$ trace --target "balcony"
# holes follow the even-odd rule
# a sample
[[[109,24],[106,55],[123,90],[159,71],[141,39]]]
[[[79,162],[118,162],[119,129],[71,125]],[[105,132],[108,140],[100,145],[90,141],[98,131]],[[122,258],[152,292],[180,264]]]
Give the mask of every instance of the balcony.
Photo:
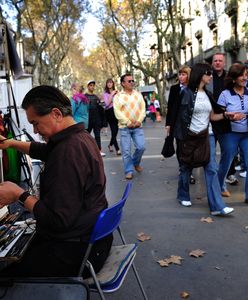
[[[229,39],[224,41],[224,49],[225,51],[235,55],[239,52],[239,48],[240,49],[242,45],[239,39],[234,36],[233,36]]]

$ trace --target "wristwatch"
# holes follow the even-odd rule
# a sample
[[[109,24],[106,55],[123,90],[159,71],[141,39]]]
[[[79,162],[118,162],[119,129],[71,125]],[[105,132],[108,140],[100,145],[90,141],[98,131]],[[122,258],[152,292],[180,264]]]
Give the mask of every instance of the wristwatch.
[[[24,191],[20,196],[18,200],[19,204],[20,203],[23,207],[26,200],[30,195],[31,197],[31,195],[28,191]]]

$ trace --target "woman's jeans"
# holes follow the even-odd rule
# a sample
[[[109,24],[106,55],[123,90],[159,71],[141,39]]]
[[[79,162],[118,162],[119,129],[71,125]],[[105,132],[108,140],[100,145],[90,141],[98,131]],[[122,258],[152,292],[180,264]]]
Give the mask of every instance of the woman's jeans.
[[[216,153],[215,140],[214,135],[209,135],[210,149],[210,159],[208,164],[204,168],[205,178],[207,193],[209,207],[211,211],[219,211],[226,207],[221,195],[221,191],[218,179],[218,166],[216,160]],[[190,201],[189,186],[190,175],[193,169],[179,162],[179,172],[180,170],[179,177],[178,186],[177,197],[179,201]]]
[[[245,170],[247,170],[248,162],[248,133],[244,133],[230,132],[232,133],[227,133],[218,135],[218,138],[221,150],[221,159],[220,159],[218,175],[221,188],[222,191],[226,191],[226,187],[225,180],[229,169],[234,157],[236,156],[238,152],[238,148],[240,148],[243,153],[244,165]],[[245,188],[245,198],[248,199],[248,176],[246,177]]]
[[[134,166],[139,166],[141,161],[142,156],[145,150],[145,143],[144,132],[142,128],[120,128],[120,141],[121,145],[122,157],[124,165],[124,170],[125,174],[132,173],[133,173],[134,169]],[[131,141],[133,141],[135,148],[134,154],[132,156]]]

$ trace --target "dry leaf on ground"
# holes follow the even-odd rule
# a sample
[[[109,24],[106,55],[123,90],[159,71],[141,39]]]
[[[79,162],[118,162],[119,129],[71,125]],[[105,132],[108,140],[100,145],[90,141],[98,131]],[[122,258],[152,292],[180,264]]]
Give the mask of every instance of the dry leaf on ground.
[[[151,236],[146,235],[144,232],[141,232],[137,234],[137,239],[142,242],[146,241],[147,240],[151,240]]]
[[[202,217],[200,220],[201,222],[212,223],[214,222],[212,218],[210,217],[204,218],[206,217]]]
[[[192,256],[198,258],[199,257],[203,257],[206,252],[200,249],[195,249],[197,250],[192,250],[189,254],[189,256]]]
[[[183,258],[179,256],[171,255],[170,257],[157,261],[160,265],[162,267],[168,267],[170,263],[171,264],[181,265],[181,260],[183,260]]]
[[[190,294],[188,292],[184,291],[180,293],[180,297],[184,299],[189,298]]]

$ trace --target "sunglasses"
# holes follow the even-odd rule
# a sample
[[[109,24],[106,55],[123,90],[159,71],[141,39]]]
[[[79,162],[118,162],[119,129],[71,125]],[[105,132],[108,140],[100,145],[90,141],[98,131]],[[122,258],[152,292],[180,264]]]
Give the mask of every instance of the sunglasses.
[[[134,83],[136,81],[132,80],[127,80],[128,83]]]
[[[205,73],[204,74],[208,76],[210,76],[214,73],[213,72],[209,70],[210,71],[205,71]]]

